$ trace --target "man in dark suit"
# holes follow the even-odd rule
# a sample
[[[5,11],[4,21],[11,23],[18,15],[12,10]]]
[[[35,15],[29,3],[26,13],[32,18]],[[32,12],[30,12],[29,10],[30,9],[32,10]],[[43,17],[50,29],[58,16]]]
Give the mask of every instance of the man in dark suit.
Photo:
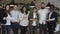
[[[57,17],[58,19],[57,14],[54,10],[55,7],[52,3],[50,6],[50,12],[48,13],[48,17],[47,22],[48,26],[49,34],[54,34],[54,32],[56,25],[57,19]]]

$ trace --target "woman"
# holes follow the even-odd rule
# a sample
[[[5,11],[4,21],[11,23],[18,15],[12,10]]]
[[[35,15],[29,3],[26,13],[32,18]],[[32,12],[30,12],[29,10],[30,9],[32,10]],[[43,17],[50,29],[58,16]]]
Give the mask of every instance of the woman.
[[[5,10],[4,11],[5,11],[5,15],[8,15],[6,17],[3,17],[3,20],[6,20],[6,22],[4,22],[5,24],[2,24],[2,34],[6,34],[7,33],[7,34],[10,34],[10,26],[11,24],[10,24],[10,6],[8,4],[5,6]],[[4,13],[3,13],[4,14]],[[4,15],[3,15],[4,16]]]
[[[19,15],[20,22],[20,26],[21,34],[26,34],[28,23],[28,11],[26,6],[23,6],[21,11]]]
[[[33,7],[33,9],[32,13],[29,14],[28,18],[30,25],[30,34],[36,34],[34,33],[38,34],[34,31],[36,31],[36,26],[38,25],[38,21],[39,17],[37,13],[37,8],[35,7]]]

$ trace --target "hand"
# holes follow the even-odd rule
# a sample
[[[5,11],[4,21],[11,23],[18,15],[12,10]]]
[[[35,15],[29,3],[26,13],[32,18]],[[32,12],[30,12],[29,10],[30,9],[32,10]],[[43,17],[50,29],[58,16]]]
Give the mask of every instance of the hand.
[[[49,20],[45,21],[49,23],[50,21]]]
[[[26,17],[23,17],[23,19],[26,19]]]
[[[35,17],[36,21],[38,21],[37,17],[36,19]]]
[[[29,20],[33,21],[39,21],[35,18]]]
[[[32,21],[33,21],[33,19],[29,19]]]
[[[30,19],[31,21],[35,21],[35,19]]]
[[[36,18],[34,18],[34,21],[38,21],[38,19]]]
[[[10,18],[11,17],[6,17],[6,20],[9,20]]]
[[[6,20],[6,17],[4,17],[3,20]]]
[[[37,18],[33,18],[33,21],[38,21]]]

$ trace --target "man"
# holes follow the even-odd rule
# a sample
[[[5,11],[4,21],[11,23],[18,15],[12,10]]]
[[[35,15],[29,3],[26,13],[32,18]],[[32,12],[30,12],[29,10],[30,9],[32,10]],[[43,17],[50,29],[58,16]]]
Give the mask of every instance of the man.
[[[48,11],[45,7],[46,7],[45,3],[43,1],[41,4],[41,9],[38,10],[39,17],[40,29],[40,34],[43,34],[44,31],[44,34],[46,34],[46,22]]]
[[[14,34],[18,34],[18,24],[19,20],[18,16],[19,16],[18,6],[15,4],[12,11],[11,12],[11,18],[12,16],[11,25],[12,29],[14,33]]]
[[[54,10],[55,7],[52,3],[50,6],[50,12],[48,14],[48,18],[47,22],[48,26],[49,34],[54,34],[54,31],[56,26],[57,18],[57,14]]]

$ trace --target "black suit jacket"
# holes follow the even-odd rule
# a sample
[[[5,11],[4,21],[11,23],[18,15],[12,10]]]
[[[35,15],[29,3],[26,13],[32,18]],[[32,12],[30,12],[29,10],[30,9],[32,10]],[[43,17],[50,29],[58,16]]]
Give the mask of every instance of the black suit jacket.
[[[4,9],[0,9],[0,21],[2,24],[6,24],[6,20],[3,20],[4,17],[7,17],[7,14],[5,10]]]
[[[50,19],[55,18],[55,20],[54,21],[50,21],[50,23],[48,23],[48,27],[49,26],[53,28],[57,27],[56,26],[56,24],[58,17],[57,13],[54,11],[51,15]],[[49,14],[51,13],[48,13],[48,17],[49,19]]]

